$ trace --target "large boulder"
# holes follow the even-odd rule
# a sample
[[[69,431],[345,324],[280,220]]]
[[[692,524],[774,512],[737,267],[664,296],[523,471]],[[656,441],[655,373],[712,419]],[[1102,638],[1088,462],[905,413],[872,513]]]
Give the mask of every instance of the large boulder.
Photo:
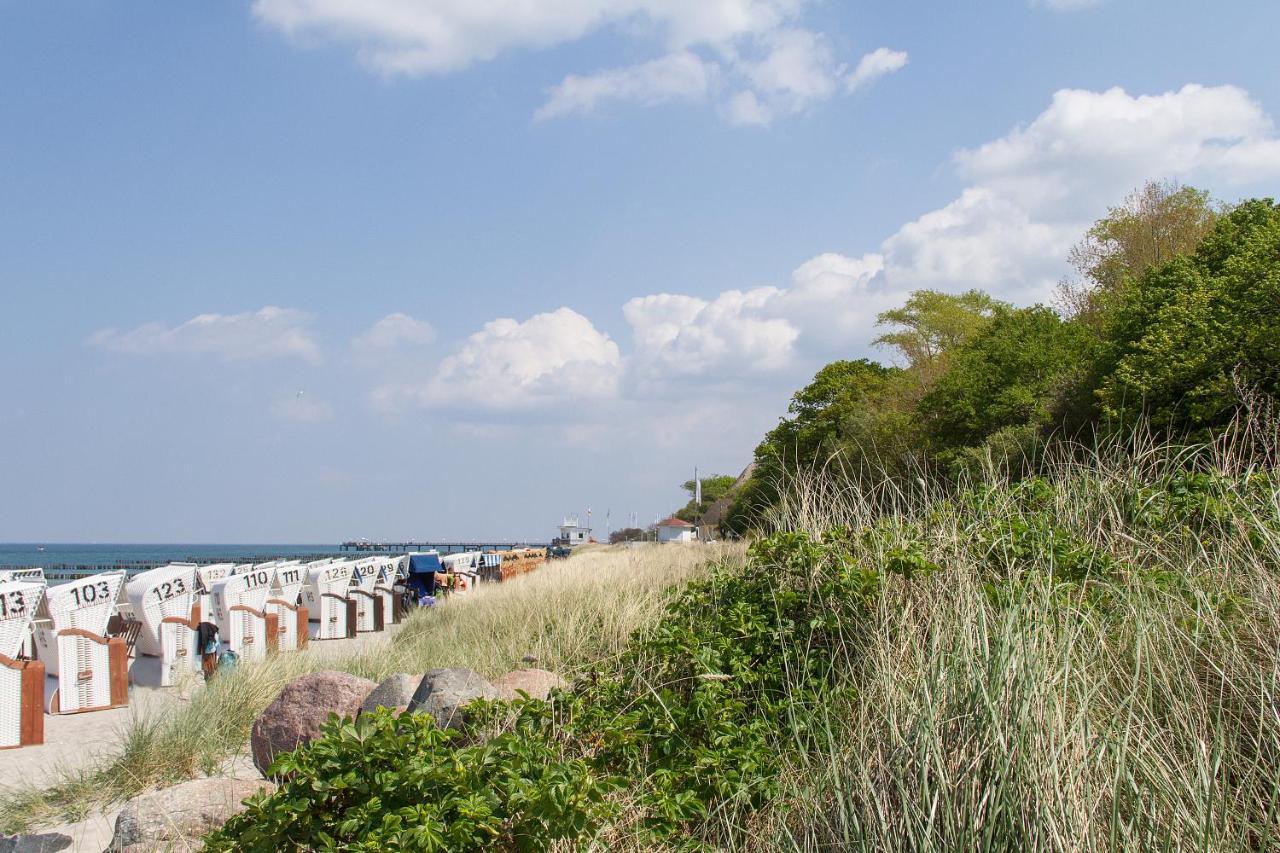
[[[71,836],[56,832],[45,832],[34,834],[24,834],[0,837],[0,853],[52,853],[69,849],[74,841]]]
[[[221,777],[194,780],[140,796],[127,803],[116,819],[114,835],[109,850],[113,853],[139,853],[161,849],[188,849],[207,833],[220,826],[243,808],[243,800],[261,790],[271,790],[272,784],[264,780],[250,780]]]
[[[361,713],[369,713],[380,707],[401,711],[406,710],[423,679],[423,675],[412,675],[405,673],[397,673],[385,679],[375,687],[362,703]]]
[[[331,671],[322,671],[305,675],[290,683],[264,711],[253,724],[251,735],[251,749],[255,765],[265,776],[276,755],[289,751],[318,737],[322,725],[332,712],[341,717],[357,717],[364,700],[377,685],[372,681],[346,673]]]
[[[555,673],[547,670],[534,668],[525,668],[511,671],[493,681],[493,685],[504,699],[512,700],[517,699],[522,691],[531,698],[546,699],[553,689],[562,689],[568,687],[568,682]]]
[[[462,668],[431,669],[422,679],[408,706],[409,713],[430,713],[441,728],[460,728],[465,720],[462,708],[479,698],[496,699],[501,698],[499,691],[489,682],[473,670]]]

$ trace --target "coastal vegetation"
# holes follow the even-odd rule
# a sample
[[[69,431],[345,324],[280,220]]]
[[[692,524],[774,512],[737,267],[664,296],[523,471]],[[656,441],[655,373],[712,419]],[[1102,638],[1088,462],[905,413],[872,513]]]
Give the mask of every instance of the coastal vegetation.
[[[552,699],[489,703],[458,732],[439,732],[428,719],[382,713],[330,724],[327,735],[278,762],[282,783],[208,839],[210,849],[628,849],[957,850],[1268,849],[1280,834],[1280,597],[1276,593],[1280,559],[1280,422],[1273,402],[1280,373],[1280,209],[1267,200],[1222,208],[1194,189],[1152,184],[1101,220],[1071,256],[1083,279],[1060,286],[1061,310],[1011,307],[977,291],[954,295],[922,291],[881,318],[902,366],[843,360],[823,368],[757,450],[755,472],[737,496],[729,524],[754,539],[746,555],[723,557],[634,633],[618,655],[599,657]]]

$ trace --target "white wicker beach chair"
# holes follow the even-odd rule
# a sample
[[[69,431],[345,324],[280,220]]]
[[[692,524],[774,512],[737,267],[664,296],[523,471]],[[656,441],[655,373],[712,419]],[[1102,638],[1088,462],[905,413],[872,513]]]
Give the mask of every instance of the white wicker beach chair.
[[[0,580],[0,749],[43,743],[43,704],[45,684],[45,669],[41,662],[19,659],[21,651],[29,645],[33,620],[46,591],[42,574],[39,580]]]
[[[385,558],[380,563],[379,570],[374,592],[381,602],[384,626],[394,624],[400,621],[400,608],[396,606],[396,594],[394,588],[400,563],[408,558]]]
[[[116,607],[117,597],[125,579],[124,571],[103,573],[47,588],[37,613],[36,644],[38,656],[56,683],[47,701],[49,713],[73,713],[127,706],[128,676],[127,648],[123,639],[105,637],[108,622]]]
[[[200,566],[195,566],[196,571],[195,576],[196,587],[194,601],[195,608],[190,614],[192,622],[197,624],[202,621],[212,621],[212,591],[214,583],[230,575],[235,567],[233,563],[219,563]]]
[[[275,583],[271,594],[263,605],[265,611],[276,615],[278,636],[277,649],[283,651],[302,649],[307,645],[309,614],[308,609],[300,604],[300,597],[306,577],[306,568],[298,561],[281,561],[275,565]]]
[[[353,571],[351,585],[347,595],[356,602],[356,631],[363,633],[383,630],[385,618],[383,608],[382,598],[376,591],[382,563],[381,558],[369,558],[355,562]]]
[[[355,563],[347,561],[331,561],[318,565],[309,566],[302,597],[313,620],[319,623],[317,639],[335,639],[348,637],[355,630],[354,617],[348,613],[350,599],[348,594]]]
[[[213,613],[221,635],[243,660],[257,660],[265,658],[268,653],[274,651],[278,638],[278,615],[265,611],[265,604],[275,582],[276,568],[273,562],[234,573],[213,584]]]
[[[197,567],[191,564],[173,564],[142,572],[128,582],[127,593],[135,615],[143,623],[136,648],[141,654],[159,657],[161,665],[160,686],[172,686],[179,672],[199,670],[200,666],[200,651],[197,647],[196,629],[198,622],[193,619],[193,604]]]

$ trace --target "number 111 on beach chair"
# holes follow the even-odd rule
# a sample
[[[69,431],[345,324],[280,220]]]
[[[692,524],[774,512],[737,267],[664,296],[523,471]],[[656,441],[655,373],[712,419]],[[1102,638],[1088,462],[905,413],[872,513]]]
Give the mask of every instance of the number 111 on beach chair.
[[[196,624],[191,618],[197,567],[190,564],[172,564],[142,572],[128,582],[127,595],[136,616],[142,623],[142,629],[138,636],[137,649],[141,654],[161,658],[160,687],[172,687],[179,673],[199,670],[200,656],[197,646]]]
[[[6,580],[0,583],[0,749],[43,743],[43,728],[45,669],[41,662],[17,659],[30,634],[32,621],[44,594],[45,586],[42,582]]]
[[[128,661],[125,640],[105,637],[109,619],[115,610],[118,597],[125,578],[124,572],[106,572],[47,588],[37,616],[36,642],[39,658],[57,683],[46,701],[50,714],[74,713],[122,707],[128,704]]]
[[[274,588],[264,604],[265,611],[276,614],[279,637],[277,644],[279,650],[286,651],[304,648],[308,641],[309,610],[298,603],[305,579],[306,567],[295,561],[282,562],[276,566]]]

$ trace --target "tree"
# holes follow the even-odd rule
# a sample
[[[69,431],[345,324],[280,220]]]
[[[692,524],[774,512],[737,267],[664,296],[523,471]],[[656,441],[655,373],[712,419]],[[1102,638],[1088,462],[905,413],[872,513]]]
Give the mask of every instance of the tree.
[[[690,495],[690,499],[686,506],[675,512],[676,517],[689,522],[694,522],[698,521],[710,505],[726,495],[736,483],[736,478],[728,475],[715,475],[699,478],[702,485],[702,503],[695,501],[696,492],[694,480],[691,479],[682,484],[682,488]]]
[[[1052,423],[1057,392],[1073,372],[1086,362],[1095,339],[1081,323],[1063,321],[1054,311],[1042,306],[1001,312],[978,334],[957,349],[950,358],[948,370],[921,400],[918,409],[933,452],[947,458],[960,448],[980,445],[1000,429],[1025,426],[1040,428]]]
[[[654,538],[643,529],[630,527],[617,530],[610,533],[609,540],[610,544],[615,544],[623,542],[638,541],[645,541]]]
[[[1268,199],[1245,202],[1221,218],[1191,256],[1175,257],[1126,284],[1106,318],[1102,379],[1098,395],[1106,415],[1124,421],[1144,412],[1155,426],[1173,431],[1199,431],[1221,426],[1232,417],[1237,401],[1237,382],[1276,395],[1280,388],[1280,207]]]
[[[895,331],[888,332],[875,339],[874,344],[896,349],[922,384],[926,388],[945,369],[944,356],[979,332],[992,318],[997,310],[1010,307],[979,290],[971,290],[961,294],[949,294],[931,290],[920,290],[912,293],[903,307],[883,312],[877,317],[877,325],[897,327]]]
[[[1137,278],[1149,267],[1161,265],[1176,256],[1192,252],[1212,229],[1223,210],[1213,204],[1208,193],[1173,182],[1149,182],[1128,196],[1121,205],[1110,209],[1107,216],[1096,222],[1086,235],[1069,253],[1068,261],[1081,278],[1061,282],[1058,287],[1058,302],[1065,314],[1098,326],[1106,298],[1120,292],[1125,281]]]
[[[866,359],[836,361],[820,369],[812,381],[793,396],[788,408],[788,416],[766,435],[755,451],[756,468],[750,479],[738,492],[721,527],[740,534],[758,523],[760,512],[777,502],[779,489],[789,471],[821,467],[833,456],[848,447],[854,430],[865,429],[865,422],[888,398],[889,383],[903,372],[897,368],[889,368]]]

